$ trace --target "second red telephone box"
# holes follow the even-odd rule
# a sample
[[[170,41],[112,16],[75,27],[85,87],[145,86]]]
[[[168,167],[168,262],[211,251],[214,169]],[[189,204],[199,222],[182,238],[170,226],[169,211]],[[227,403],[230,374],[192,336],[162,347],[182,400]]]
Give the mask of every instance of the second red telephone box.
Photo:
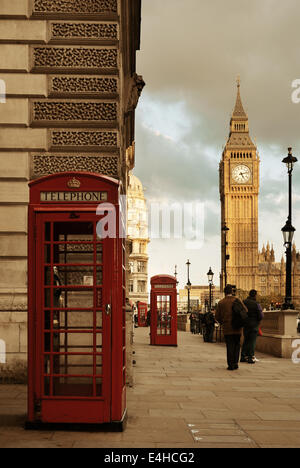
[[[151,283],[151,329],[150,334],[151,338],[150,345],[156,345],[177,346],[177,281],[175,277],[167,275],[152,276]]]
[[[138,303],[138,326],[141,327],[146,327],[147,325],[147,313],[148,307],[147,303],[139,302]]]

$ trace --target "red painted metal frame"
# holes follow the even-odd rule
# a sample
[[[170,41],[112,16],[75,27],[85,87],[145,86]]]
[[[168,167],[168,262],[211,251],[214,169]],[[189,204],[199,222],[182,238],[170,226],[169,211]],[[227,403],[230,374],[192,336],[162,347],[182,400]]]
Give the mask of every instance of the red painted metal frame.
[[[121,187],[119,181],[103,176],[87,173],[70,172],[48,176],[30,183],[30,199],[28,223],[28,423],[93,423],[118,422],[122,420],[126,411],[125,344],[125,239],[121,239],[119,222],[122,218],[119,203]],[[66,202],[60,203],[40,202],[40,192],[107,192],[107,203],[113,205],[116,212],[117,230],[117,238],[103,240],[103,270],[104,285],[102,310],[103,318],[103,350],[106,354],[103,358],[103,372],[107,380],[104,384],[105,388],[101,397],[95,396],[95,381],[93,396],[87,397],[83,396],[63,397],[47,396],[43,395],[44,356],[43,341],[44,325],[43,320],[45,305],[41,303],[42,279],[41,268],[44,263],[41,237],[45,221],[70,222],[70,213],[76,214],[74,222],[79,215],[79,221],[99,222],[100,218],[95,211],[101,202],[94,203],[78,202],[74,203]],[[70,189],[67,184],[74,178],[80,181],[80,187]],[[112,315],[105,314],[105,304],[112,304]],[[93,289],[97,287],[95,279]],[[95,357],[93,366],[95,370]],[[94,335],[96,329],[94,324]]]
[[[143,302],[138,302],[138,326],[141,327],[146,327],[147,325],[147,318],[148,308],[148,304]]]
[[[150,344],[154,345],[177,346],[177,281],[175,277],[167,275],[159,275],[151,278],[151,319],[150,340]],[[160,301],[160,297],[169,298],[163,301],[169,303],[169,312],[168,317],[170,328],[166,321],[158,321],[159,310],[158,309],[158,301]],[[165,327],[165,329],[161,331],[161,327]]]

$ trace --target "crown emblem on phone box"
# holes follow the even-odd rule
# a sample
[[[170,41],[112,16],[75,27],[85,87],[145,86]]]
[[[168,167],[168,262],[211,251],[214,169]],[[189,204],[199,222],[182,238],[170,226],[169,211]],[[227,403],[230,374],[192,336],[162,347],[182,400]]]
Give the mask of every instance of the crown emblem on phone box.
[[[79,180],[74,177],[75,178],[70,179],[67,184],[69,188],[80,188],[81,186],[81,182]]]

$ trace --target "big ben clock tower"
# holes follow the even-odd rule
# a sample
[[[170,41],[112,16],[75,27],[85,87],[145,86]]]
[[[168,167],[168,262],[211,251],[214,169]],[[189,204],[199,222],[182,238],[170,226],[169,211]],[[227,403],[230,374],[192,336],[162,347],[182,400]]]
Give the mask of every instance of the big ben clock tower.
[[[257,150],[249,135],[248,117],[243,107],[240,94],[240,80],[237,84],[237,96],[235,106],[230,123],[230,134],[222,155],[220,166],[220,184],[222,235],[222,264],[221,285],[222,289],[227,284],[236,285],[237,289],[248,291],[256,286],[256,276],[258,264],[258,207],[259,185],[259,166],[260,162]]]

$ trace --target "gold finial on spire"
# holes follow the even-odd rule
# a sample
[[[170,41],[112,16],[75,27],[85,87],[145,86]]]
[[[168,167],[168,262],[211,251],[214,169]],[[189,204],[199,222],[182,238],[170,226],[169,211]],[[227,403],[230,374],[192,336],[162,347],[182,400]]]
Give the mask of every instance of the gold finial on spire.
[[[240,88],[241,80],[240,79],[240,75],[238,75],[237,78],[237,87]]]

